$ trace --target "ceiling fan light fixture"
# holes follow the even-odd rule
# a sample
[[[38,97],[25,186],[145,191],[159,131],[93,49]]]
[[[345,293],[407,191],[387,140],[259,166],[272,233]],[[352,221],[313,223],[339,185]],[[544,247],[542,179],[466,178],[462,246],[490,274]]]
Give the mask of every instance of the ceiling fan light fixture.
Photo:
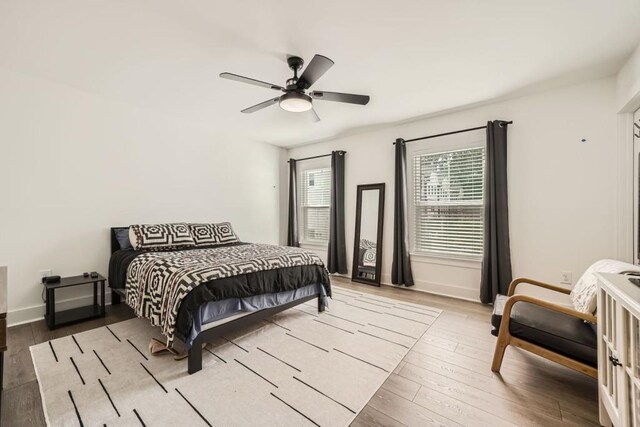
[[[297,92],[288,92],[280,97],[279,106],[284,110],[290,112],[302,112],[310,110],[312,107],[312,101],[310,97],[304,94]]]

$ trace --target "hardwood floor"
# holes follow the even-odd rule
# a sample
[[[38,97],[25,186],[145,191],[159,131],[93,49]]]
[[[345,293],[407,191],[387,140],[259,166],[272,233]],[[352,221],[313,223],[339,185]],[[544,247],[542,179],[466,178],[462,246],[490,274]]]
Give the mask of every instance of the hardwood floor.
[[[355,420],[352,426],[412,426],[416,425],[513,426],[598,426],[597,384],[595,380],[529,353],[510,347],[507,351],[500,376],[493,374],[490,369],[495,339],[490,333],[489,319],[492,308],[483,305],[399,288],[361,286],[340,280],[339,286],[443,309],[443,313],[416,344]]]
[[[443,313],[411,350],[354,421],[352,426],[505,426],[598,426],[597,407],[597,385],[595,380],[526,352],[511,347],[507,351],[500,376],[489,371],[495,339],[490,333],[489,319],[492,308],[483,305],[399,288],[383,287],[379,288],[351,283],[347,279],[333,278],[334,283],[347,288],[442,309]],[[106,318],[77,324],[49,331],[43,321],[13,327],[8,330],[8,350],[5,356],[5,374],[1,421],[1,426],[45,426],[38,386],[28,346],[120,321],[133,317],[133,313],[125,304],[108,306]]]

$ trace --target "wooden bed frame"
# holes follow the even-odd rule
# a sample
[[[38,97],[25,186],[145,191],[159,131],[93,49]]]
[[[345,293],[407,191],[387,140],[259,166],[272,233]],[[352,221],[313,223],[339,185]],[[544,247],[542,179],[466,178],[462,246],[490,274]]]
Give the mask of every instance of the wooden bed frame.
[[[202,355],[203,351],[202,344],[223,336],[237,331],[259,322],[278,313],[317,298],[318,312],[324,311],[324,306],[322,302],[322,294],[312,295],[278,306],[257,311],[200,332],[193,341],[192,345],[188,352],[188,374],[194,374],[202,369]],[[125,290],[110,287],[112,305],[119,304],[125,296]],[[111,227],[111,254],[120,249],[120,246],[116,238],[115,230],[128,227]]]

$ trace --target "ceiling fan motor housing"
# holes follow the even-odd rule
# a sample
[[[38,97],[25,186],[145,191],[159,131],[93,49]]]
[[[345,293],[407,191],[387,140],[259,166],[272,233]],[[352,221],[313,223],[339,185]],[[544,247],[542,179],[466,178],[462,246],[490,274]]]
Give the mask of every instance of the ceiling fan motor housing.
[[[288,79],[286,82],[286,89],[290,90],[294,90],[298,89],[297,82],[298,84],[298,79],[294,77],[295,78]]]

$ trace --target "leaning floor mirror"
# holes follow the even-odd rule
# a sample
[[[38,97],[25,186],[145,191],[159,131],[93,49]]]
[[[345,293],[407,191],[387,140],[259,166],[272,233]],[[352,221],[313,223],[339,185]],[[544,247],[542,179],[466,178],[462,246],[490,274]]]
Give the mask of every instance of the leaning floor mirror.
[[[358,185],[357,190],[355,235],[354,240],[354,251],[352,271],[352,280],[358,282],[380,286],[381,278],[382,239],[383,233],[384,201],[385,183],[378,184]]]

